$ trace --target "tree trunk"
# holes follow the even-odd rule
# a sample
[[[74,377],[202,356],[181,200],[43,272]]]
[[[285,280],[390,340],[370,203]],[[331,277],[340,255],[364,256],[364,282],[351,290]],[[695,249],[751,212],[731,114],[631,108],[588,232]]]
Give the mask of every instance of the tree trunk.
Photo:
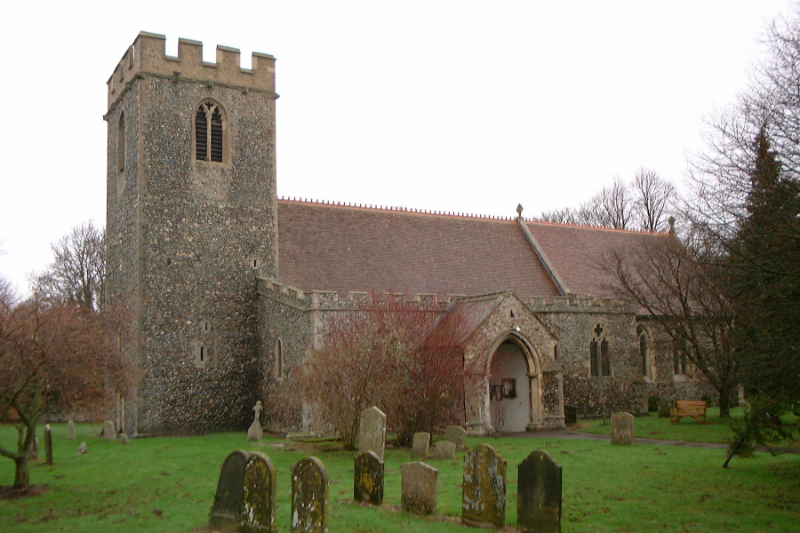
[[[720,411],[720,418],[730,418],[730,398],[729,391],[720,391],[719,395]]]
[[[30,482],[30,476],[29,465],[27,455],[24,453],[14,459],[15,465],[15,478],[13,486],[14,489],[24,489],[28,487]]]

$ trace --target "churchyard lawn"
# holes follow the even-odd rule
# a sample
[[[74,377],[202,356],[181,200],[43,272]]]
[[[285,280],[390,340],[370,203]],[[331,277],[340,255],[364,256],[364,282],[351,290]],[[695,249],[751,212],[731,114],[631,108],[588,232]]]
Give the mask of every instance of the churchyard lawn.
[[[387,449],[384,506],[380,509],[353,504],[353,454],[342,450],[335,441],[299,442],[267,437],[259,443],[247,443],[245,432],[194,437],[134,439],[129,446],[97,437],[101,424],[78,424],[76,441],[68,441],[66,424],[53,425],[55,465],[49,468],[39,461],[31,470],[32,483],[48,485],[46,493],[35,497],[0,501],[0,529],[5,532],[144,532],[185,533],[205,531],[221,464],[228,453],[236,448],[267,453],[276,467],[278,488],[277,531],[288,532],[290,517],[290,471],[293,464],[306,455],[317,455],[326,465],[330,481],[330,533],[453,532],[478,531],[459,524],[464,451],[457,451],[455,460],[428,460],[439,472],[438,516],[424,519],[400,512],[400,465],[412,461],[409,450]],[[546,449],[563,468],[563,532],[616,532],[665,531],[774,533],[796,531],[800,518],[800,455],[789,454],[775,457],[760,452],[750,459],[735,459],[730,469],[721,469],[725,451],[653,445],[611,446],[608,442],[549,438],[468,438],[469,448],[485,442],[495,447],[508,463],[506,525],[513,527],[516,521],[517,466],[533,449]],[[13,462],[4,458],[0,462],[0,484],[10,484],[13,479]],[[17,441],[13,426],[1,426],[0,443],[8,447]],[[88,442],[88,454],[74,455],[81,441]],[[698,430],[717,431],[711,424]],[[695,426],[688,419],[679,426]],[[673,438],[665,434],[654,438]]]

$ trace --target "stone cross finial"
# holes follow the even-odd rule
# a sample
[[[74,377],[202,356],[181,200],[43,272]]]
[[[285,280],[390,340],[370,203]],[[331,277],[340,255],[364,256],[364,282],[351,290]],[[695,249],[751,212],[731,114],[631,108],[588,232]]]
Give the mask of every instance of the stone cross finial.
[[[518,204],[516,208],[516,211],[518,215],[518,218],[522,218],[522,216],[523,206],[520,204]]]
[[[260,421],[260,414],[263,409],[261,401],[257,401],[254,407],[253,408],[254,413],[255,411],[254,421]]]

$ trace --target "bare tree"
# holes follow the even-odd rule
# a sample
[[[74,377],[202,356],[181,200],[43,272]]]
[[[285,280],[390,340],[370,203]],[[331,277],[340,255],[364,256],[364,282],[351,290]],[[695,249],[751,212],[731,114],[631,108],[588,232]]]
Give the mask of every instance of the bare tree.
[[[660,178],[655,171],[641,168],[636,174],[631,185],[633,200],[633,216],[635,220],[634,224],[640,228],[652,232],[665,231],[665,217],[671,204],[676,198],[674,186],[669,182]]]
[[[84,308],[98,310],[102,308],[105,286],[105,233],[103,229],[95,227],[91,221],[75,227],[52,246],[54,261],[46,270],[33,276],[33,292],[44,300],[78,304]]]

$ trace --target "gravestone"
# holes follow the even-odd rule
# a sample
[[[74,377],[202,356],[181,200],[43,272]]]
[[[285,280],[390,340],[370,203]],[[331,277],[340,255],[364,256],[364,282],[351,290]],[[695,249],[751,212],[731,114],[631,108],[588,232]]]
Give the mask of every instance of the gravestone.
[[[562,468],[552,458],[549,453],[543,450],[535,450],[518,466],[517,527],[519,531],[525,532],[548,533],[559,533],[561,529],[562,487]]]
[[[81,442],[77,451],[76,455],[86,454],[87,452],[87,446],[86,442]]]
[[[263,429],[260,422],[260,414],[263,408],[261,401],[257,401],[253,408],[254,414],[254,419],[251,425],[248,430],[247,441],[260,441],[263,436]]]
[[[317,457],[305,457],[292,467],[292,491],[291,496],[292,506],[291,533],[327,533],[328,521],[328,476],[324,464]]]
[[[462,520],[465,524],[475,526],[493,525],[500,528],[504,527],[506,500],[506,486],[507,464],[491,445],[481,444],[465,455],[463,478]]]
[[[34,437],[32,445],[28,455],[28,461],[39,461],[39,452],[40,450],[39,445],[39,441],[38,437]]]
[[[67,426],[68,436],[69,440],[70,440],[74,441],[76,438],[75,425],[73,421],[69,419]]]
[[[564,407],[565,423],[567,425],[577,424],[577,407],[570,405]]]
[[[245,466],[243,482],[243,506],[240,527],[241,533],[276,533],[275,515],[277,507],[276,498],[276,483],[274,466],[267,455],[257,452],[251,452]]]
[[[657,396],[650,396],[648,399],[648,412],[657,412],[659,409],[659,404],[660,398]]]
[[[105,440],[109,441],[116,440],[117,437],[114,422],[110,420],[106,420],[104,424],[103,431],[103,435]]]
[[[44,435],[45,449],[46,463],[49,467],[53,465],[52,435],[50,425],[45,425]]]
[[[428,454],[430,442],[430,434],[426,432],[419,432],[413,434],[412,449],[412,456],[417,457],[424,457]]]
[[[381,505],[383,501],[384,487],[384,463],[380,459],[376,453],[370,450],[365,452],[359,453],[355,456],[354,465],[354,500],[358,502],[368,502],[374,505]]]
[[[658,401],[658,418],[669,418],[673,402],[670,397],[660,397]]]
[[[437,488],[438,470],[422,462],[415,462],[401,465],[402,488],[401,501],[401,506],[403,510],[414,514],[429,515],[436,512],[437,502]]]
[[[616,445],[632,445],[634,436],[634,418],[632,414],[621,412],[612,414],[611,419],[611,444]]]
[[[371,451],[375,453],[382,462],[384,459],[385,439],[386,431],[386,415],[376,406],[361,411],[359,423],[358,450],[360,453]]]
[[[244,483],[244,475],[245,467],[249,458],[249,454],[241,450],[235,450],[228,455],[222,465],[209,521],[209,527],[226,532],[235,532],[241,520],[241,512],[243,503]]]
[[[126,433],[120,433],[119,436],[119,440],[122,445],[128,445],[130,442],[130,440]]]
[[[454,443],[456,447],[460,449],[465,447],[466,437],[467,433],[465,429],[459,426],[448,426],[445,431],[444,440]]]
[[[455,454],[456,448],[456,444],[452,442],[448,441],[439,441],[433,445],[432,450],[432,454],[434,459],[442,460],[453,459]]]

